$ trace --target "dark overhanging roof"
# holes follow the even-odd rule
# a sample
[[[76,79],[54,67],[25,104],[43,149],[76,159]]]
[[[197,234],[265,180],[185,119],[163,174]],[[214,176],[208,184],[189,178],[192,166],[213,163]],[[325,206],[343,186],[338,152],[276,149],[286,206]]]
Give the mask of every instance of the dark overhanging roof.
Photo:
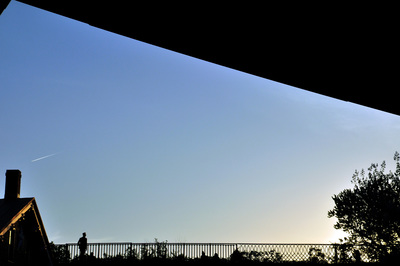
[[[231,4],[223,6],[204,2],[191,2],[174,5],[149,1],[145,4],[127,1],[18,0],[24,3],[80,21],[108,31],[241,71],[317,93],[399,115],[400,111],[396,93],[397,83],[397,29],[393,12],[396,8],[388,6],[380,7],[375,3],[350,6],[346,5],[341,6],[325,5],[321,6],[298,4],[294,7],[285,2],[284,7],[269,6],[262,2],[257,6],[253,3],[240,1],[236,4]]]
[[[18,220],[20,219],[21,215],[22,215],[28,210],[32,207],[31,206],[35,200],[34,198],[17,198],[19,199],[10,200],[0,199],[0,236],[1,236],[7,231],[10,226]]]
[[[48,240],[44,225],[34,196],[30,198],[4,199],[0,199],[0,236],[7,232],[12,225],[19,221],[30,209],[34,211],[35,218],[40,230],[39,232],[42,238],[46,245],[48,245]]]

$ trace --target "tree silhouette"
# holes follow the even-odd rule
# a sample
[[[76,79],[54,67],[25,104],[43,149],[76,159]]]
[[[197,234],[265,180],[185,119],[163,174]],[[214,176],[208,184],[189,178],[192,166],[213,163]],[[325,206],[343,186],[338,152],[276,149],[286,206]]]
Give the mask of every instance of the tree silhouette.
[[[332,197],[335,204],[334,208],[328,212],[328,218],[336,217],[338,222],[334,225],[335,229],[341,229],[349,234],[349,237],[344,240],[347,244],[357,245],[361,245],[361,249],[374,261],[381,261],[391,256],[397,255],[399,249],[400,239],[400,158],[398,151],[394,156],[396,164],[396,168],[395,172],[390,171],[385,173],[386,164],[384,160],[380,166],[377,164],[372,164],[368,169],[368,173],[355,171],[352,180],[353,188],[344,190],[338,194]]]

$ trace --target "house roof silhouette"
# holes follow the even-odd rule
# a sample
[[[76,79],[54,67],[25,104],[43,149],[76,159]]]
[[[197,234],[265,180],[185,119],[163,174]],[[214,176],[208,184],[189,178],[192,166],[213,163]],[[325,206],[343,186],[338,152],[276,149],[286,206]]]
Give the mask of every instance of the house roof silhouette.
[[[24,265],[52,265],[48,239],[43,222],[41,218],[37,204],[34,197],[24,198],[19,198],[21,172],[18,170],[7,170],[6,175],[6,188],[4,199],[0,199],[0,266],[4,263],[14,263]]]
[[[33,204],[36,205],[35,198],[21,198],[17,199],[11,200],[0,199],[0,236],[3,236],[24,214],[30,209]]]

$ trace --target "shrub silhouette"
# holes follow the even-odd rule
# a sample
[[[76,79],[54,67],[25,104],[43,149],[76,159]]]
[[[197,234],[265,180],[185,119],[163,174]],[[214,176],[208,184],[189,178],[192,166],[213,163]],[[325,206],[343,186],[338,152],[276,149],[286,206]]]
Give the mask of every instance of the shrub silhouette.
[[[368,168],[368,173],[355,171],[352,180],[353,188],[344,190],[338,194],[332,197],[335,204],[334,208],[328,212],[328,217],[335,217],[338,219],[334,227],[343,231],[349,233],[350,237],[344,239],[344,243],[352,245],[359,245],[362,252],[368,255],[369,259],[376,262],[380,261],[384,261],[398,254],[400,245],[400,156],[397,151],[394,156],[396,164],[396,168],[395,172],[385,172],[386,164],[384,160],[381,165],[373,164]]]
[[[58,264],[65,263],[63,264],[70,262],[70,253],[67,247],[68,246],[60,245],[58,246],[53,243],[55,242],[51,242],[49,247],[52,254],[53,259],[52,257],[54,263]]]
[[[308,253],[309,255],[309,262],[314,263],[327,263],[327,261],[324,254],[321,249],[315,248],[310,248]]]

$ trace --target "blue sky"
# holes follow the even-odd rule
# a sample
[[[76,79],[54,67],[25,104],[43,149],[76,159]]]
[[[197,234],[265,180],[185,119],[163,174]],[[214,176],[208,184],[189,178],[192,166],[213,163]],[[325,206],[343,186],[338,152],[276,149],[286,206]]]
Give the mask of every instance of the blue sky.
[[[173,242],[210,242],[329,243],[337,238],[333,225],[335,221],[327,218],[327,211],[333,207],[332,195],[348,187],[354,170],[368,167],[371,163],[387,161],[390,169],[393,153],[400,148],[400,118],[394,115],[319,95],[183,55],[98,29],[76,21],[13,1],[0,17],[0,170],[20,169],[22,173],[21,197],[36,197],[49,239],[57,243],[76,242],[82,233],[87,232],[89,242],[116,242],[120,241],[147,242],[156,238]]]

